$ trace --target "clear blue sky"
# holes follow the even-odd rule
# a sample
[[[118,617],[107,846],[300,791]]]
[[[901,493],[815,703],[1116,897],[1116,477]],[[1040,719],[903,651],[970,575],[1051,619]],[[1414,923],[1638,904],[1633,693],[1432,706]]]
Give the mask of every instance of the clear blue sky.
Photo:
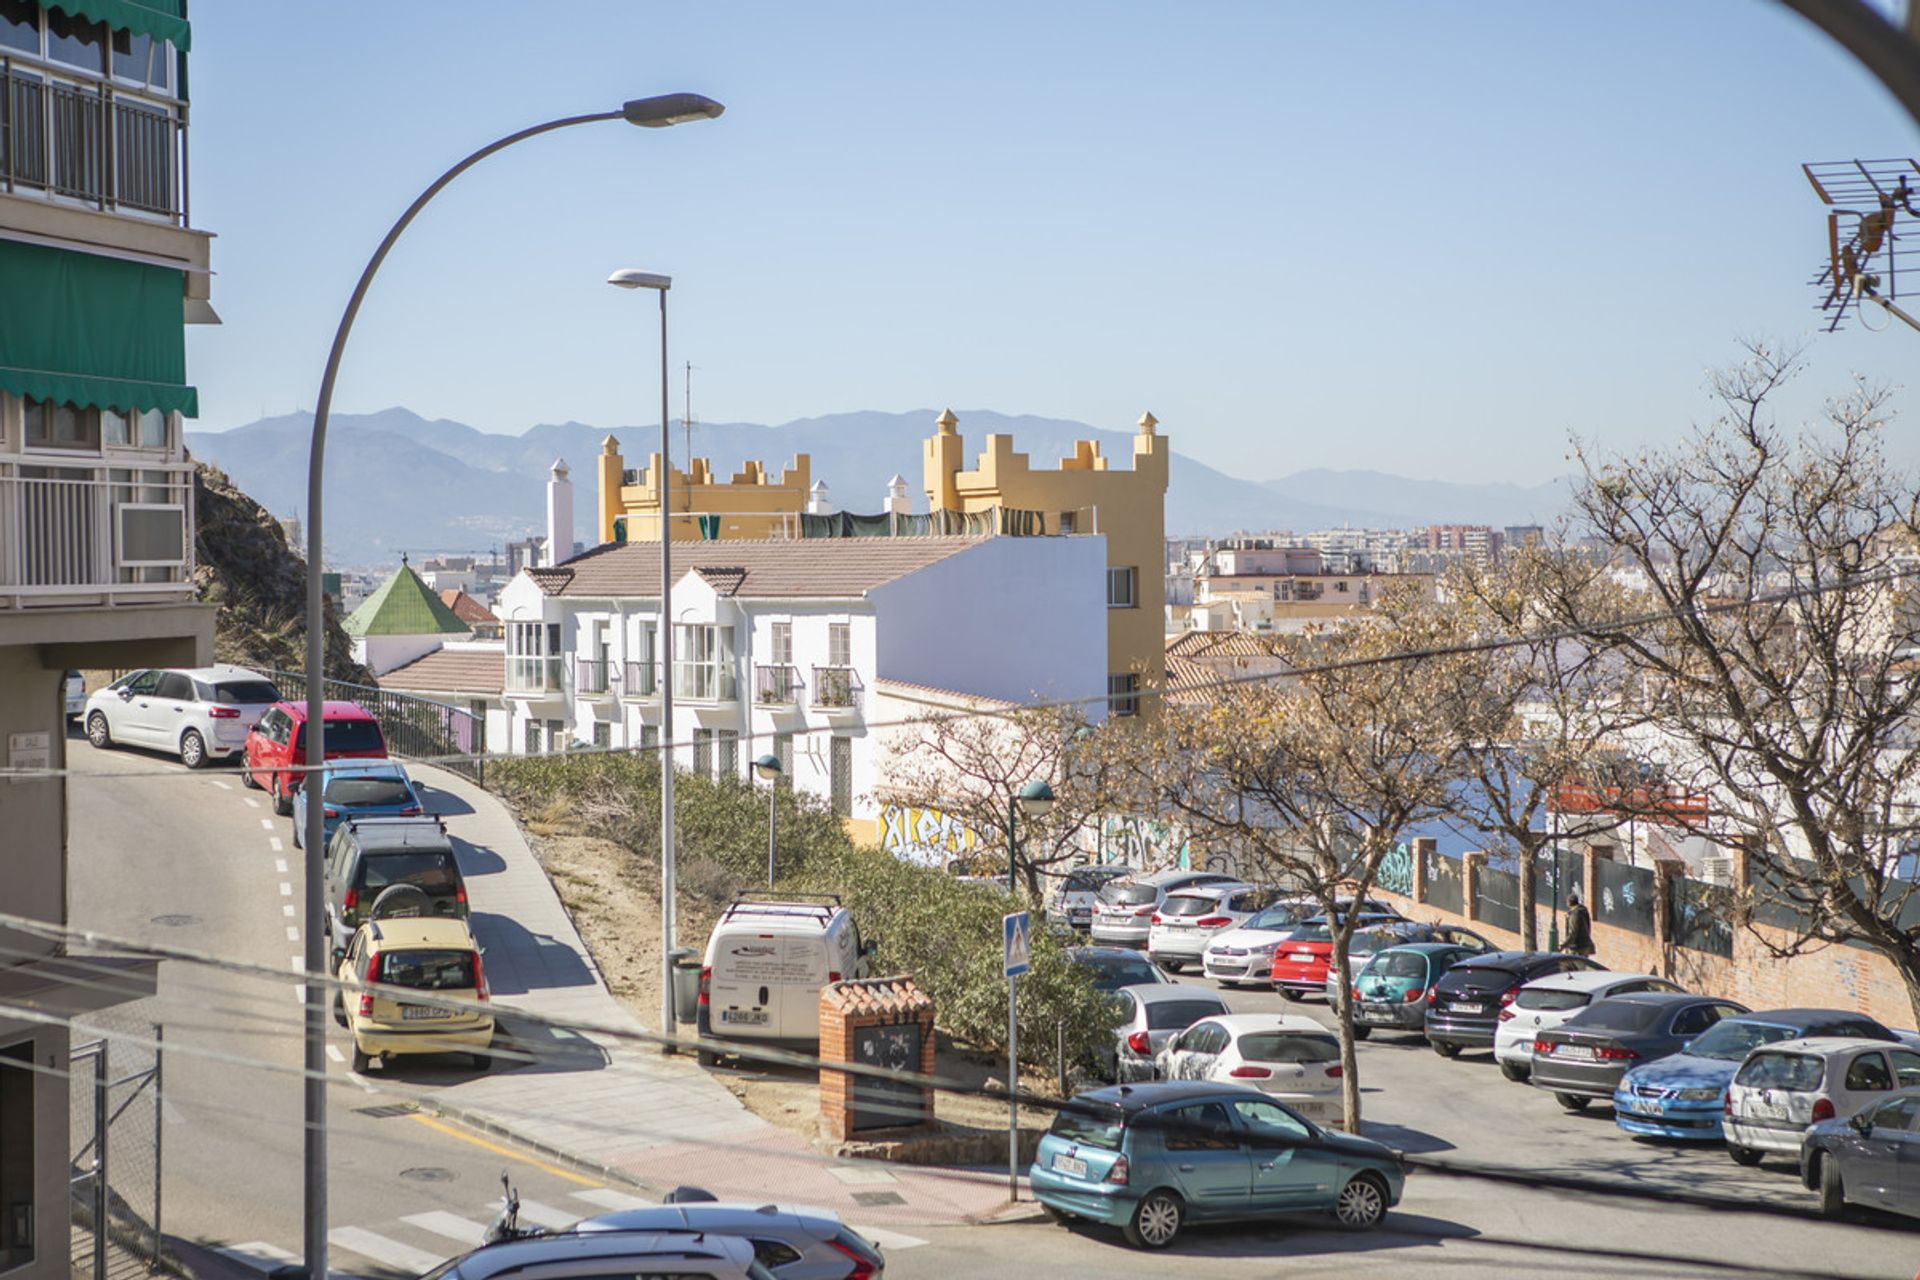
[[[619,265],[672,273],[673,360],[693,360],[696,418],[770,423],[844,410],[982,407],[1124,427],[1150,407],[1186,454],[1255,480],[1314,466],[1370,467],[1432,478],[1541,481],[1563,470],[1569,431],[1623,450],[1663,438],[1707,414],[1704,371],[1733,358],[1740,335],[1811,340],[1812,369],[1794,409],[1812,409],[1856,372],[1895,385],[1920,366],[1920,334],[1816,333],[1810,276],[1824,250],[1823,212],[1797,167],[1802,161],[1916,155],[1920,134],[1878,85],[1821,34],[1769,0],[1390,3],[667,4],[194,0],[193,221],[216,233],[214,302],[226,324],[192,331],[189,356],[207,430],[312,406],[332,327],[363,261],[394,216],[443,166],[499,133],[659,91],[694,89],[727,103],[722,120],[655,132],[600,124],[533,141],[487,161],[435,202],[384,269],[350,344],[335,411],[402,405],[497,432],[570,419],[611,426],[657,418],[657,348],[651,299],[600,283]]]

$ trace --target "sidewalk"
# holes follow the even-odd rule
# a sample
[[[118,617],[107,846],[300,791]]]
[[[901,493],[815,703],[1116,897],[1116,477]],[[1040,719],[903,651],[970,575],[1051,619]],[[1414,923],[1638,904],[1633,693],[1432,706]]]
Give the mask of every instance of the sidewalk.
[[[668,1057],[647,1046],[599,1035],[570,1033],[514,1019],[510,1011],[519,1008],[551,1020],[649,1030],[610,994],[557,894],[503,803],[463,778],[430,766],[409,764],[431,811],[444,816],[469,890],[474,930],[503,1028],[530,1063],[500,1055],[492,1072],[439,1090],[426,1102],[452,1117],[662,1192],[682,1184],[701,1185],[721,1198],[821,1205],[862,1220],[902,1226],[953,1223],[992,1216],[1006,1204],[1006,1170],[954,1170],[835,1159],[810,1147],[801,1137],[760,1120],[688,1057]]]

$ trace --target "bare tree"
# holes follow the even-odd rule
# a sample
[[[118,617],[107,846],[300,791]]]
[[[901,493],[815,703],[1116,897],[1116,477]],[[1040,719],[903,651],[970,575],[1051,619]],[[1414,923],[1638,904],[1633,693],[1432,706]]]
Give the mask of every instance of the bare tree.
[[[1746,839],[1762,856],[1760,882],[1748,892],[1798,910],[1803,923],[1784,940],[1755,929],[1755,935],[1782,956],[1841,941],[1863,943],[1886,957],[1901,976],[1916,1015],[1920,1017],[1920,922],[1901,918],[1916,886],[1900,872],[1899,814],[1910,812],[1920,760],[1913,727],[1920,686],[1913,674],[1920,630],[1913,592],[1920,565],[1915,481],[1889,466],[1881,451],[1887,396],[1862,384],[1826,405],[1823,422],[1791,435],[1775,426],[1771,404],[1796,371],[1794,356],[1754,344],[1741,364],[1713,381],[1722,413],[1681,445],[1629,459],[1601,459],[1581,450],[1584,478],[1575,495],[1578,513],[1644,591],[1632,605],[1598,617],[1569,592],[1557,601],[1559,617],[1629,660],[1653,727],[1643,735],[1679,786],[1710,795],[1721,839]]]

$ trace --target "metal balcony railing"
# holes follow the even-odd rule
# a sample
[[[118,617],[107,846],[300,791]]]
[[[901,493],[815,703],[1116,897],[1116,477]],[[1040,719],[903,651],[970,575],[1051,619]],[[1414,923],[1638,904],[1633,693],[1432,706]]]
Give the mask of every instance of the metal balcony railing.
[[[0,464],[0,608],[38,605],[171,603],[194,598],[193,480],[191,467],[178,465],[116,470],[115,477],[99,466],[28,465]]]
[[[858,708],[862,686],[855,669],[850,666],[815,666],[813,670],[813,690],[811,700],[813,707],[829,710],[854,710]]]
[[[623,666],[621,696],[627,698],[641,698],[658,696],[658,665],[650,662],[626,661]]]
[[[101,210],[165,216],[178,225],[186,225],[186,134],[183,104],[106,81],[0,57],[0,190],[16,194],[38,193],[85,202]]]
[[[584,696],[607,694],[610,690],[610,681],[618,678],[618,672],[613,663],[605,659],[575,659],[575,692]]]
[[[793,665],[756,665],[754,703],[761,706],[790,706],[796,704],[801,686],[797,670]]]
[[[558,656],[522,655],[509,654],[506,658],[504,693],[512,695],[559,693],[563,688],[564,659]]]

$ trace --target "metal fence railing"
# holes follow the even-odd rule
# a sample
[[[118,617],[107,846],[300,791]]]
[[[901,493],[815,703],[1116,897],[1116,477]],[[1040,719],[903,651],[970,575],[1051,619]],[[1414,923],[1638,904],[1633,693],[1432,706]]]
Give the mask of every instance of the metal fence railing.
[[[1429,850],[1425,856],[1425,903],[1444,911],[1464,915],[1464,890],[1461,859],[1447,857],[1436,850]]]
[[[163,1031],[155,1023],[128,1022],[124,1037],[112,1034],[72,1046],[69,1057],[70,1132],[69,1213],[71,1223],[70,1274],[78,1280],[114,1280],[156,1268],[161,1250]]]
[[[1730,958],[1733,951],[1733,926],[1731,918],[1731,893],[1723,887],[1675,876],[1670,882],[1668,934],[1678,946]]]
[[[484,786],[484,761],[476,757],[487,750],[484,720],[468,710],[422,697],[329,678],[324,681],[324,700],[356,702],[377,719],[391,756],[429,759],[470,755],[477,758],[447,761],[441,766]],[[306,676],[297,672],[274,670],[263,672],[274,680],[284,700],[304,701]]]
[[[1484,865],[1478,868],[1475,878],[1476,919],[1490,926],[1514,932],[1520,932],[1520,905],[1519,876]]]
[[[1595,865],[1596,893],[1597,901],[1590,905],[1594,921],[1650,936],[1655,934],[1655,872],[1602,858]]]
[[[49,466],[36,475],[10,474],[0,467],[0,607],[10,603],[48,603],[62,596],[151,599],[168,595],[191,599],[194,590],[193,477],[191,465],[164,465],[116,475],[98,466]]]
[[[0,190],[15,194],[40,191],[65,199],[84,201],[102,210],[128,209],[186,222],[184,105],[161,95],[144,93],[116,83],[0,57]]]
[[[1537,905],[1548,907],[1566,907],[1569,893],[1584,893],[1585,858],[1579,851],[1561,848],[1541,850],[1537,863],[1535,882],[1535,900]]]

